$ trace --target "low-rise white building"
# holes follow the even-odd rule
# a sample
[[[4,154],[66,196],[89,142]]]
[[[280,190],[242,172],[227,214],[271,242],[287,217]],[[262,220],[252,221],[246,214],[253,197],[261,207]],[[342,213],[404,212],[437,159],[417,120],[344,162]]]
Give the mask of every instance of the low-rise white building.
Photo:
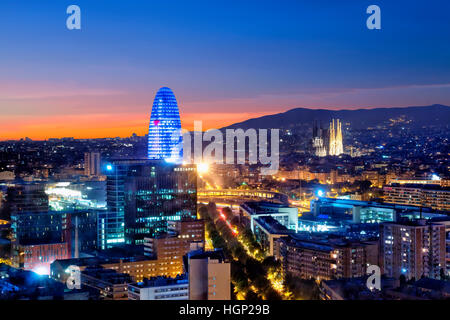
[[[146,279],[143,282],[128,284],[128,299],[131,300],[188,300],[189,292],[189,281],[186,275],[181,275],[174,278],[161,277]]]

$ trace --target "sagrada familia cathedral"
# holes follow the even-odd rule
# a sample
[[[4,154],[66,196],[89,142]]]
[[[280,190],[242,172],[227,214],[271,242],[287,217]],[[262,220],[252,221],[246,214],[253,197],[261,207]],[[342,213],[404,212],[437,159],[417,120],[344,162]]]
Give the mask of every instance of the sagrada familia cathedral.
[[[332,119],[328,130],[317,126],[317,123],[314,124],[313,131],[312,145],[314,152],[316,156],[323,157],[329,155],[333,156],[337,156],[344,153],[343,144],[342,126],[342,122],[338,119]]]

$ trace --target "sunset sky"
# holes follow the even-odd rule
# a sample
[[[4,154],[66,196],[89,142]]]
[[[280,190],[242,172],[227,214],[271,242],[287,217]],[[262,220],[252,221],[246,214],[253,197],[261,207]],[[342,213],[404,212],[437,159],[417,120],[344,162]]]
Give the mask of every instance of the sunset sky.
[[[346,109],[439,104],[450,105],[450,0],[409,1],[321,0],[316,1],[178,0],[155,1],[129,0],[114,1],[100,0],[0,0],[0,139],[68,137],[85,138],[142,135],[146,133],[154,96],[160,87],[167,86],[173,89],[178,101],[183,128],[191,129],[195,120],[203,120],[204,128],[220,127],[261,115],[282,112],[298,107]],[[66,8],[73,3],[81,7],[82,30],[67,30],[66,25]],[[365,9],[372,4],[381,6],[382,30],[367,30]]]

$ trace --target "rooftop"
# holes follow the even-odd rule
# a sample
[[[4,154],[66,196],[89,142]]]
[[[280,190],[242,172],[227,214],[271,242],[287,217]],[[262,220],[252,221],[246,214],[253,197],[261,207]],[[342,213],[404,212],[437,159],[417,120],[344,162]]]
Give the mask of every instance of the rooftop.
[[[259,224],[262,227],[270,233],[273,234],[289,234],[294,232],[295,231],[291,230],[288,229],[271,216],[265,216],[255,219],[255,223]]]
[[[101,267],[89,267],[82,271],[82,275],[87,275],[94,278],[109,282],[109,283],[116,284],[130,283],[132,280],[131,276],[128,274],[122,273],[118,273],[117,271],[110,269],[105,269]]]
[[[241,206],[245,209],[249,210],[251,214],[276,212],[279,210],[277,209],[286,208],[293,208],[288,205],[284,204],[265,201],[247,201],[249,202],[244,202]]]
[[[296,234],[291,234],[287,240],[291,245],[302,248],[327,252],[332,251],[339,248],[352,247],[358,247],[366,245],[370,243],[368,242],[357,241],[344,239],[341,237],[330,237],[326,236],[322,237],[305,237],[304,235]]]
[[[441,191],[450,192],[450,187],[444,187],[439,185],[429,184],[403,184],[393,183],[389,186],[386,186],[384,189],[390,190],[388,189],[393,187],[400,188],[406,188],[419,189],[426,190]]]
[[[188,278],[186,274],[182,274],[174,278],[166,277],[160,276],[162,277],[154,277],[149,279],[145,278],[143,282],[133,283],[132,285],[136,287],[142,288],[157,287],[168,286],[182,284],[188,284],[189,282]]]

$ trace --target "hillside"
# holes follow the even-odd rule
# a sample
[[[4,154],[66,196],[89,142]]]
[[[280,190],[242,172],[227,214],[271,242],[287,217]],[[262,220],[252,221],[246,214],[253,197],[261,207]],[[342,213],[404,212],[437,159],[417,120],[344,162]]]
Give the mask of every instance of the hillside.
[[[253,128],[287,128],[304,124],[309,126],[315,120],[328,124],[334,118],[340,119],[344,122],[348,122],[355,129],[361,129],[389,123],[392,120],[408,122],[412,126],[417,127],[433,125],[442,126],[450,124],[450,107],[442,105],[433,105],[429,106],[421,106],[394,108],[359,109],[353,110],[339,110],[317,109],[298,108],[282,113],[255,118],[231,125],[225,128],[240,128],[244,129]]]

